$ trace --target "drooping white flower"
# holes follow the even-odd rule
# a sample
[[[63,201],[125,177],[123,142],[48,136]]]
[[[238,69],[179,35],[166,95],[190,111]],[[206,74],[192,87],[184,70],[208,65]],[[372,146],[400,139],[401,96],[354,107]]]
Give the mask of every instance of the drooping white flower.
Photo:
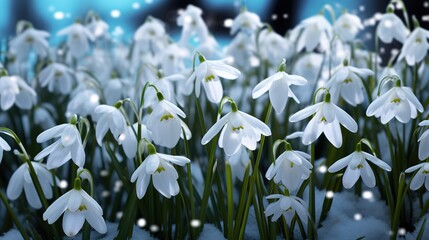
[[[185,46],[191,38],[195,36],[195,35],[199,37],[199,42],[205,42],[209,36],[209,32],[207,27],[204,21],[201,16],[203,11],[199,8],[191,4],[189,4],[185,10],[179,10],[179,17],[177,18],[177,22],[178,26],[182,26],[182,31],[180,41],[179,40],[180,45]]]
[[[50,169],[57,168],[61,166],[71,159],[78,167],[83,167],[85,162],[85,154],[81,138],[79,131],[74,123],[65,123],[67,124],[62,124],[49,129],[39,134],[36,140],[39,143],[45,142],[51,139],[56,138],[60,138],[44,149],[34,157],[35,160],[40,160],[49,155],[47,162],[47,168]]]
[[[69,49],[69,53],[75,58],[79,58],[81,57],[89,51],[89,41],[95,41],[94,37],[90,31],[81,24],[79,23],[75,23],[61,30],[57,33],[58,36],[62,36],[67,35],[67,45]]]
[[[259,46],[260,54],[263,59],[267,61],[274,66],[283,59],[291,57],[293,53],[292,47],[290,42],[284,37],[272,30],[272,29],[268,28],[261,31],[259,38]]]
[[[97,16],[94,16],[90,18],[90,22],[86,25],[87,29],[91,32],[95,39],[102,38],[100,37],[105,37],[108,35],[108,31],[109,25],[104,21]]]
[[[354,39],[358,32],[364,28],[359,17],[353,14],[347,13],[343,13],[335,22],[333,28],[335,32],[343,41],[348,42],[354,40]]]
[[[176,103],[176,98],[174,90],[174,82],[178,82],[183,84],[186,79],[182,74],[172,74],[174,75],[164,76],[165,77],[159,76],[152,80],[148,81],[157,88],[163,95],[166,100],[174,104]],[[155,103],[157,102],[157,98],[156,93],[155,91],[146,91],[144,97],[145,101],[144,102],[144,107],[146,108],[151,106]]]
[[[195,93],[198,98],[200,94],[201,84],[203,85],[207,97],[209,101],[216,104],[220,102],[223,96],[223,88],[219,77],[226,79],[235,79],[241,74],[240,71],[226,64],[224,60],[206,60],[203,56],[199,56],[200,61],[199,65],[188,79],[185,84],[189,84],[195,80]]]
[[[280,181],[288,190],[293,191],[297,190],[301,185],[304,180],[308,179],[311,173],[312,165],[309,161],[310,155],[304,152],[293,150],[289,147],[282,154],[278,156],[274,163],[271,164],[266,173],[265,177],[269,180],[274,179],[274,181],[277,185]]]
[[[207,132],[203,137],[200,144],[206,145],[222,128],[218,143],[219,147],[224,149],[226,155],[231,156],[237,153],[240,149],[241,145],[243,145],[252,151],[256,149],[257,143],[261,139],[261,134],[265,136],[271,135],[271,130],[267,125],[258,119],[248,114],[238,110],[234,102],[232,105],[232,111],[227,114],[217,121]]]
[[[235,34],[236,32],[240,31],[246,34],[250,35],[256,32],[257,29],[262,27],[263,25],[258,15],[254,13],[245,10],[240,13],[240,14],[236,16],[232,23],[231,30],[231,34]]]
[[[132,92],[134,92],[133,86],[135,85],[128,79],[126,78],[113,78],[104,82],[103,87],[103,91],[105,98],[107,104],[112,105],[116,102],[127,97],[132,98]]]
[[[49,224],[53,224],[64,213],[62,224],[64,233],[68,236],[71,237],[75,236],[81,229],[86,219],[89,224],[98,232],[102,234],[107,233],[107,227],[104,219],[103,218],[103,211],[99,204],[89,195],[78,184],[78,187],[75,183],[75,187],[60,197],[47,208],[43,215],[43,220],[48,222]]]
[[[382,15],[376,30],[376,33],[382,42],[386,43],[390,43],[395,39],[400,42],[403,43],[409,33],[409,31],[399,17],[395,15],[395,14],[391,12],[392,13],[386,13]]]
[[[151,132],[153,141],[157,144],[165,147],[172,148],[178,143],[182,130],[181,123],[179,117],[186,118],[186,114],[176,106],[167,100],[165,100],[162,94],[159,92],[157,93],[158,101],[153,106],[153,110],[148,117],[146,125],[148,130]]]
[[[42,206],[42,204],[39,197],[31,177],[29,168],[28,163],[24,163],[15,171],[9,181],[7,189],[7,197],[11,200],[16,200],[21,194],[23,190],[24,190],[27,201],[30,205],[32,207],[39,210]],[[36,174],[44,195],[47,199],[51,199],[53,195],[52,187],[54,186],[54,182],[53,177],[50,171],[46,168],[45,164],[40,163],[36,162],[31,162],[32,165]]]
[[[374,116],[381,119],[381,123],[385,124],[395,117],[399,122],[403,123],[407,123],[411,119],[417,118],[417,111],[423,112],[423,106],[412,92],[411,88],[401,86],[400,80],[396,80],[396,86],[392,88],[388,91],[383,94],[373,101],[368,107],[366,114],[368,116]]]
[[[332,98],[333,102],[338,102],[340,95],[349,105],[356,106],[364,101],[364,86],[361,79],[365,79],[374,74],[370,69],[362,68],[357,68],[352,66],[348,66],[346,59],[345,61],[346,63],[339,67],[336,72],[332,75],[331,79],[326,83],[326,87],[329,88]]]
[[[266,199],[278,199],[278,201],[269,204],[265,210],[265,216],[272,216],[271,221],[274,222],[283,215],[288,223],[289,224],[296,213],[301,221],[305,224],[307,224],[308,218],[309,216],[305,201],[295,196],[287,196],[279,194],[273,194],[266,197]]]
[[[75,82],[73,74],[73,70],[66,66],[60,63],[52,63],[49,65],[40,72],[38,78],[40,83],[42,87],[48,87],[48,92],[59,92],[63,94],[68,94],[72,91],[73,83]]]
[[[416,27],[413,31],[408,37],[405,41],[404,45],[402,47],[401,52],[398,58],[398,62],[399,61],[405,58],[408,65],[413,66],[417,63],[421,62],[427,55],[429,48],[428,37],[429,39],[429,31],[420,27]]]
[[[417,169],[418,171],[412,180],[411,179],[410,188],[411,190],[415,190],[419,189],[424,183],[426,189],[429,191],[429,164],[428,162],[424,162],[411,167],[405,170],[406,174],[407,173],[415,172]]]
[[[188,57],[189,53],[186,49],[180,47],[176,44],[170,44],[162,50],[160,54],[162,70],[166,76],[172,75],[184,70],[185,66],[184,62],[184,58]]]
[[[338,106],[331,102],[329,93],[326,93],[324,102],[320,102],[305,108],[292,115],[288,120],[292,122],[296,122],[313,115],[312,118],[304,130],[302,137],[302,144],[308,145],[317,140],[321,134],[323,132],[328,140],[337,148],[341,147],[342,143],[342,136],[340,124],[353,133],[357,132],[358,126],[354,119]]]
[[[33,118],[34,124],[39,125],[44,130],[46,130],[53,127],[57,125],[56,122],[58,115],[55,108],[52,104],[48,103],[42,103],[42,104],[38,106],[34,109],[34,113]]]
[[[154,55],[160,52],[166,44],[168,39],[166,33],[164,24],[162,21],[151,16],[148,16],[144,24],[139,27],[134,34],[135,47],[140,52],[149,52]]]
[[[297,42],[297,52],[299,52],[305,48],[307,52],[312,51],[319,45],[324,49],[328,47],[330,39],[332,38],[332,28],[331,24],[327,21],[325,17],[321,15],[317,15],[306,19],[301,22],[293,31],[291,37],[291,42]]]
[[[1,110],[5,111],[12,107],[15,103],[20,109],[30,109],[36,101],[36,93],[21,77],[17,76],[4,76],[0,75],[0,92]]]
[[[290,88],[291,85],[303,85],[307,84],[307,80],[300,76],[296,75],[290,75],[285,72],[286,65],[284,59],[278,68],[278,72],[271,76],[263,80],[255,86],[252,92],[252,97],[255,99],[261,96],[266,92],[269,91],[270,101],[274,108],[277,113],[283,112],[289,98],[293,98],[297,103],[300,103],[298,99]]]
[[[238,33],[232,40],[226,48],[225,50],[227,58],[232,60],[235,66],[244,71],[249,70],[259,64],[258,61],[254,61],[258,58],[255,56],[256,50],[256,46],[254,38],[249,38],[246,34]]]
[[[83,89],[85,90],[78,91],[75,93],[70,101],[67,106],[66,117],[70,117],[74,114],[77,114],[81,116],[87,116],[91,115],[94,111],[94,110],[100,103],[100,97],[98,93],[94,90],[92,89]]]
[[[172,164],[183,166],[191,161],[187,158],[182,156],[176,156],[158,153],[156,152],[155,148],[152,144],[148,144],[148,148],[149,154],[143,162],[134,172],[131,177],[131,182],[136,182],[136,192],[139,199],[143,198],[152,177],[153,184],[157,191],[167,198],[171,198],[171,196],[176,196],[179,192],[179,186],[177,181],[178,177],[178,174]]]
[[[349,189],[354,186],[354,185],[361,176],[363,181],[366,186],[371,188],[375,186],[376,182],[374,174],[367,160],[373,163],[384,170],[391,171],[391,167],[380,159],[373,155],[358,149],[356,151],[349,155],[337,161],[328,168],[328,171],[331,173],[337,172],[346,167],[347,167],[342,179],[343,185],[346,189]]]
[[[143,152],[145,151],[146,145],[142,143],[141,141],[139,146],[137,146],[138,143],[136,134],[138,134],[138,123],[134,123],[132,126],[128,126],[126,131],[119,137],[118,141],[120,145],[122,145],[123,148],[126,155],[129,159],[132,159],[136,156],[138,147],[141,147]],[[146,139],[148,142],[152,142],[151,133],[151,132],[147,130],[146,125],[140,123],[141,127],[141,138],[140,140]]]
[[[418,155],[419,159],[423,161],[424,160],[428,158],[429,158],[429,129],[423,132],[423,133],[418,140],[419,144],[418,151]],[[421,122],[420,121],[419,126],[423,127],[424,126],[429,126],[429,120],[425,120]]]
[[[96,135],[97,143],[102,147],[102,141],[108,130],[111,132],[115,140],[118,140],[122,133],[126,131],[127,126],[126,121],[124,117],[118,108],[112,106],[106,105],[100,105],[95,108],[93,115],[96,122],[97,120],[96,131]]]
[[[49,52],[49,46],[48,41],[45,39],[51,35],[48,32],[34,29],[30,27],[21,32],[18,36],[11,40],[9,44],[10,51],[14,53],[18,60],[22,61],[27,59],[30,52],[33,51],[41,58],[45,58]]]
[[[0,138],[0,163],[2,162],[3,156],[3,151],[10,151],[11,149],[11,148],[7,142],[1,137]]]

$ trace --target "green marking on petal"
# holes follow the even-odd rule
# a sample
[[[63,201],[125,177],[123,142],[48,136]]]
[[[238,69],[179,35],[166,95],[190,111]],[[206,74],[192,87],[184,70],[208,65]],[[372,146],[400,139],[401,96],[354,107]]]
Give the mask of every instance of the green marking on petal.
[[[391,100],[391,103],[400,103],[401,101],[401,99],[399,98],[393,98],[395,99]]]
[[[232,131],[237,131],[243,129],[244,129],[244,127],[240,125],[241,126],[236,127],[232,127]]]
[[[160,121],[167,120],[171,119],[169,118],[173,119],[175,117],[170,113],[168,114],[166,114],[161,117]]]
[[[160,173],[166,170],[165,169],[163,166],[159,166],[156,171],[156,172]]]
[[[290,167],[293,168],[294,167],[294,163],[292,162],[290,162]]]
[[[343,82],[347,84],[352,82],[352,79],[350,78],[348,78],[343,81]]]
[[[359,169],[362,169],[364,167],[362,166],[364,165],[361,164],[357,165],[358,170]]]
[[[207,76],[206,75],[205,81],[208,82],[213,80],[214,78],[215,80],[215,76],[212,74]]]
[[[86,205],[81,205],[78,209],[78,211],[86,211],[87,209]]]

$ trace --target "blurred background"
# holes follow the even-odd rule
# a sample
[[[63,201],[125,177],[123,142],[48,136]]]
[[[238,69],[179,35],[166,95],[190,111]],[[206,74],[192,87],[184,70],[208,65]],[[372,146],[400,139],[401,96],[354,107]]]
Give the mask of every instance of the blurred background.
[[[137,28],[143,23],[147,16],[151,15],[162,20],[166,23],[168,32],[175,38],[181,32],[176,23],[178,9],[184,9],[189,4],[193,4],[203,9],[203,17],[206,21],[211,32],[220,37],[229,37],[229,29],[225,27],[225,20],[234,18],[242,6],[246,6],[249,10],[258,14],[263,22],[269,22],[277,32],[283,34],[303,19],[319,12],[325,4],[330,4],[337,10],[346,9],[359,15],[363,21],[367,19],[367,26],[371,27],[378,13],[384,13],[389,0],[363,0],[343,1],[321,0],[302,0],[298,1],[284,0],[196,0],[192,1],[162,0],[68,0],[0,0],[0,34],[1,38],[15,34],[15,24],[20,20],[27,20],[32,22],[35,28],[49,31],[52,35],[50,39],[51,43],[55,43],[59,41],[55,34],[60,29],[69,25],[78,19],[83,19],[88,11],[92,10],[98,13],[110,26],[109,31],[115,36],[125,39],[129,39]],[[428,28],[429,14],[429,1],[421,0],[412,0],[405,3],[409,13],[416,15],[424,27]],[[364,39],[370,40],[372,36],[367,34]]]

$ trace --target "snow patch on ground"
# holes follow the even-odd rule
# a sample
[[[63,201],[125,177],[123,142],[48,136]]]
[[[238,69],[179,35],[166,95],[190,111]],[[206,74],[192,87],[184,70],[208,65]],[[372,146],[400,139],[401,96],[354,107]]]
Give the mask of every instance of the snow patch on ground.
[[[225,238],[222,232],[215,226],[211,224],[205,224],[203,230],[197,239],[200,240],[221,240],[225,239]],[[144,239],[143,237],[142,239]]]

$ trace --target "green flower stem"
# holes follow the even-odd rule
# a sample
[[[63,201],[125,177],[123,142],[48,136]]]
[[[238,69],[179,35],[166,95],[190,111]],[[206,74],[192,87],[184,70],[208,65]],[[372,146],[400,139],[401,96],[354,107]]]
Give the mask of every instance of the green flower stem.
[[[316,179],[315,178],[315,174],[316,168],[314,167],[315,165],[315,145],[313,142],[310,146],[310,157],[311,155],[310,161],[313,167],[311,171],[310,177],[309,180],[309,212],[310,220],[314,222],[314,224],[316,224],[315,203],[315,183]],[[309,223],[308,227],[308,231],[309,239],[317,239],[317,229],[314,229]]]
[[[397,234],[399,226],[398,224],[400,215],[401,215],[401,209],[404,199],[404,197],[408,187],[405,186],[405,174],[406,173],[402,172],[399,177],[399,185],[395,210],[393,217],[393,221],[391,224],[391,228],[392,232],[391,239],[393,240],[397,238]]]
[[[44,194],[37,175],[30,159],[30,157],[27,152],[20,139],[19,138],[11,129],[3,127],[0,127],[0,132],[2,132],[12,137],[18,145],[21,150],[22,154],[23,162],[28,164],[30,175],[37,192],[39,198],[45,210],[49,207],[49,205]],[[56,239],[61,239],[61,235],[59,234],[57,222],[52,225],[53,233]]]
[[[247,221],[250,205],[253,198],[254,186],[258,181],[257,178],[260,178],[259,167],[260,161],[262,156],[263,148],[265,140],[265,136],[263,135],[262,134],[260,142],[260,146],[254,166],[249,186],[250,192],[247,200],[246,207],[243,219],[241,224],[242,224],[240,231],[239,239],[242,239],[244,232],[245,226]],[[271,114],[272,110],[272,106],[270,102],[269,102],[265,119],[265,123],[266,125],[269,121]],[[263,215],[263,219],[266,225],[266,219],[264,214],[264,210],[262,201],[258,202],[254,202],[254,205],[259,204],[260,204],[260,215]],[[261,191],[258,195],[259,199],[263,200],[262,199],[262,196],[260,196]],[[260,232],[264,230],[265,229],[260,229],[259,228]],[[259,182],[259,187],[261,187],[260,184]],[[267,231],[266,228],[265,231]]]
[[[234,239],[233,228],[233,215],[234,211],[233,192],[233,187],[232,176],[231,167],[228,161],[226,161],[226,176],[225,174],[226,179],[227,199],[227,220],[228,226],[227,233],[228,239]]]
[[[243,224],[242,220],[244,216],[244,212],[246,208],[246,195],[248,187],[249,181],[250,165],[249,163],[246,167],[244,175],[239,199],[237,212],[236,215],[236,219],[234,227],[234,239],[240,239],[239,237],[241,228]],[[245,226],[246,222],[244,222]]]
[[[28,235],[18,218],[16,214],[13,210],[8,201],[6,197],[2,191],[0,191],[0,198],[5,206],[9,214],[12,218],[13,223],[14,222],[18,229],[21,235],[25,240],[29,240],[30,239]]]

